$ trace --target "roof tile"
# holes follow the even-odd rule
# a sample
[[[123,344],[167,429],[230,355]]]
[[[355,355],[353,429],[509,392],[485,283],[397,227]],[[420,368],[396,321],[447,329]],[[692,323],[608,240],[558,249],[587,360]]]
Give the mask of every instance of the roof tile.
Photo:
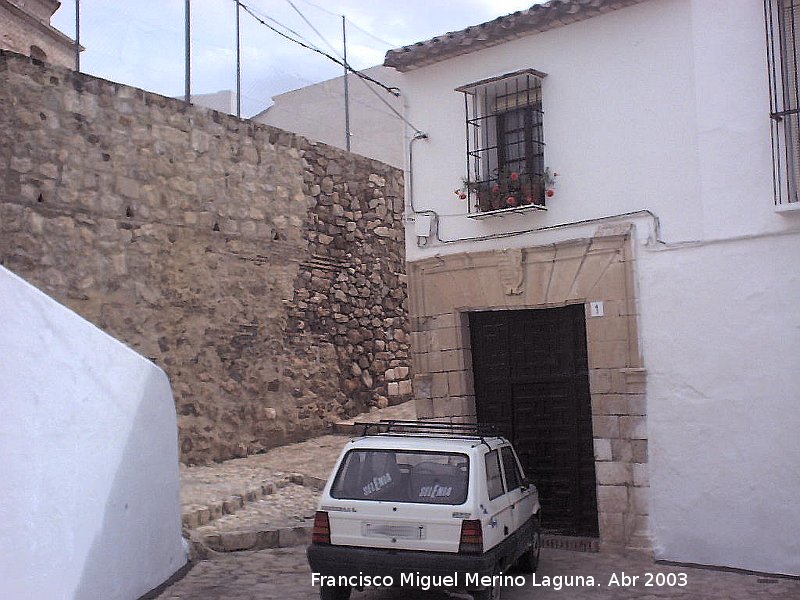
[[[500,44],[507,41],[569,24],[645,1],[646,0],[551,0],[543,4],[535,4],[528,9],[497,18],[491,21],[468,27],[460,31],[452,32],[410,45],[388,51],[383,64],[403,72]]]

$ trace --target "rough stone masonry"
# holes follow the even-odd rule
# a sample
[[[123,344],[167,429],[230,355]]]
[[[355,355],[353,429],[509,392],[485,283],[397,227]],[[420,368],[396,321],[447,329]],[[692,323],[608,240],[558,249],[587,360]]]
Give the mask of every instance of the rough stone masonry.
[[[307,140],[297,135],[51,65],[2,50],[0,62],[0,262],[163,367],[171,377],[179,419],[182,460],[193,464],[245,455],[320,432],[334,419],[411,397],[404,246],[402,172],[387,165]]]

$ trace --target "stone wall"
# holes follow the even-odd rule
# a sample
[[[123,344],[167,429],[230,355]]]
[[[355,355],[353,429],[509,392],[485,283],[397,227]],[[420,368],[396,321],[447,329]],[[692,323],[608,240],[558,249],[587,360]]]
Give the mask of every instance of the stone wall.
[[[162,366],[171,377],[178,411],[182,460],[194,463],[240,456],[319,432],[336,419],[410,394],[402,217],[402,173],[397,169],[272,128],[35,61],[9,52],[0,54],[0,240],[0,262]]]

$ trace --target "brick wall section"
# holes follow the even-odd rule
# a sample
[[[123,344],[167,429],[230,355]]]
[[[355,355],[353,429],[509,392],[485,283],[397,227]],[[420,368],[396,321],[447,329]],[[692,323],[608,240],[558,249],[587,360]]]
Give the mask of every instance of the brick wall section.
[[[0,54],[0,262],[165,368],[172,381],[179,418],[182,460],[192,463],[240,456],[320,432],[332,421],[410,394],[402,217],[402,173],[387,165],[309,141],[296,135],[70,71],[7,52]]]

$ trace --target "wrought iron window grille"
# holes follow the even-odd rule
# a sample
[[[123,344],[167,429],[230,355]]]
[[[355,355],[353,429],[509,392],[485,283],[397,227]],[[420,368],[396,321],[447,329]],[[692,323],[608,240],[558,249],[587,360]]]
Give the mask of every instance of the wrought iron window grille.
[[[469,213],[516,212],[530,208],[545,209],[546,176],[544,162],[542,83],[545,74],[530,68],[495,78],[483,80],[457,88],[464,96],[466,120],[466,189]]]
[[[797,70],[800,51],[800,0],[764,0],[764,8],[766,31],[767,58],[769,77],[773,182],[774,202],[776,206],[794,204],[800,202],[800,83]]]

